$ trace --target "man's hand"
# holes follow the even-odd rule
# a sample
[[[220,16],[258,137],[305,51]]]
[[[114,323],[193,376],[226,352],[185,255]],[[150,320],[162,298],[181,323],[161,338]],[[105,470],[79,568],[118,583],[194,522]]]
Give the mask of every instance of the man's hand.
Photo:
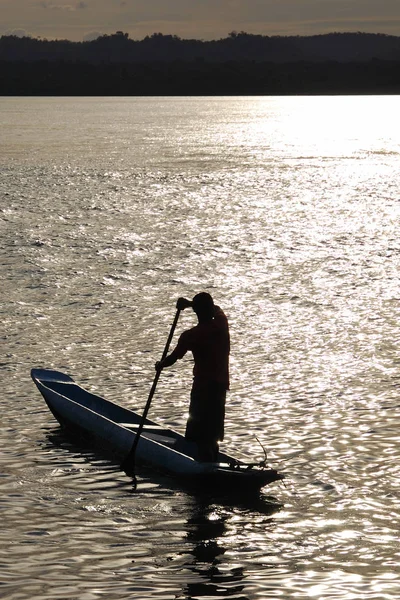
[[[192,302],[182,297],[180,297],[177,301],[177,302],[176,306],[177,310],[181,310],[181,311],[187,308],[192,307]]]
[[[160,372],[165,368],[172,366],[176,362],[177,358],[174,354],[174,352],[171,353],[171,354],[162,360],[159,361],[155,363],[155,371]]]
[[[155,369],[157,372],[161,372],[163,369],[163,361],[157,361],[155,364]]]

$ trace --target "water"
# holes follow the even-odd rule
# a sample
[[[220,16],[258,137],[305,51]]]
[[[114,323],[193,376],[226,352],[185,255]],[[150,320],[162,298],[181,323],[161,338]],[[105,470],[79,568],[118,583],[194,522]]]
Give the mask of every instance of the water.
[[[399,397],[399,211],[398,169],[400,150],[399,97],[243,98],[1,98],[1,218],[0,222],[1,308],[1,464],[0,595],[8,600],[99,599],[293,598],[393,600],[400,594]],[[127,407],[143,408],[174,314],[176,297],[209,290],[229,316],[232,336],[232,387],[228,401],[225,450],[245,459],[264,457],[256,438],[266,447],[271,464],[287,473],[286,487],[278,483],[266,487],[259,501],[243,504],[193,496],[153,473],[141,471],[136,495],[119,465],[63,436],[29,377],[31,367],[54,368],[68,372],[85,387]],[[184,431],[192,362],[187,358],[162,375],[150,416],[180,431]],[[185,311],[178,326],[179,331],[194,324],[193,315]]]

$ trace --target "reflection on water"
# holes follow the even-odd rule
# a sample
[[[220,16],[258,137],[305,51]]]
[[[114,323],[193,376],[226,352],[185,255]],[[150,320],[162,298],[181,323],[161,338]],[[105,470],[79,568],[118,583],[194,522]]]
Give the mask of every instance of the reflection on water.
[[[227,516],[219,515],[207,506],[200,505],[193,510],[194,514],[187,522],[187,539],[194,544],[191,554],[194,559],[188,565],[193,573],[198,574],[203,581],[194,583],[188,583],[184,590],[187,598],[212,596],[219,594],[232,594],[243,591],[243,585],[239,585],[243,578],[243,569],[238,569],[236,573],[229,572],[223,573],[219,567],[221,555],[226,552],[221,539],[225,531]]]
[[[1,356],[0,500],[2,511],[0,534],[0,594],[8,600],[190,598],[293,598],[395,600],[400,596],[398,532],[400,524],[399,377],[398,323],[400,319],[398,274],[400,270],[398,164],[400,141],[396,98],[353,98],[1,99],[0,104],[13,138],[2,140],[0,194]],[[196,497],[148,471],[140,471],[139,493],[132,494],[132,484],[116,463],[63,437],[29,377],[31,367],[55,368],[69,373],[83,386],[131,409],[143,409],[153,377],[153,365],[162,352],[178,296],[209,290],[229,315],[232,335],[232,386],[228,402],[224,450],[247,460],[263,460],[262,444],[272,465],[287,474],[286,482],[265,488],[257,502],[250,505]],[[151,409],[151,417],[179,431],[184,431],[193,363],[187,358],[161,378]],[[193,324],[193,315],[183,313],[176,334]]]
[[[203,582],[190,583],[183,589],[188,599],[202,597],[233,597],[242,600],[248,600],[248,595],[241,595],[245,590],[246,573],[243,565],[235,564],[227,568],[224,555],[229,551],[229,545],[224,546],[224,538],[232,535],[237,507],[230,512],[226,509],[227,504],[225,500],[224,508],[208,503],[199,503],[193,506],[193,515],[188,519],[186,527],[188,531],[187,539],[195,544],[191,552],[195,560],[190,564],[191,572],[199,574]],[[266,515],[271,515],[279,509],[279,505],[275,505],[259,498],[258,502],[253,500],[242,505],[243,511],[253,516],[256,511]]]

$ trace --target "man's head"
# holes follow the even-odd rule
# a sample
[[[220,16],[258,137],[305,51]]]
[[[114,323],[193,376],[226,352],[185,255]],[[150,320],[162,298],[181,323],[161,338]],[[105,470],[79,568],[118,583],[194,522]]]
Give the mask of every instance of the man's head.
[[[214,303],[211,295],[205,292],[202,292],[194,296],[192,303],[193,310],[196,314],[199,320],[200,321],[211,320],[214,316]]]

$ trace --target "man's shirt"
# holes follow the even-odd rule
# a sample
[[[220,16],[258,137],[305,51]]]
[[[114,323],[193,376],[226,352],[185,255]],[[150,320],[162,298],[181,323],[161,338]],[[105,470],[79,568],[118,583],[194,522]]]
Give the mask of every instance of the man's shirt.
[[[229,360],[230,344],[229,327],[227,319],[224,313],[219,307],[215,307],[215,311],[214,318],[210,321],[200,323],[194,327],[182,333],[173,352],[176,358],[180,359],[189,351],[193,352],[194,362],[194,385],[197,386],[211,382],[217,382],[224,385],[225,389],[229,389]]]

